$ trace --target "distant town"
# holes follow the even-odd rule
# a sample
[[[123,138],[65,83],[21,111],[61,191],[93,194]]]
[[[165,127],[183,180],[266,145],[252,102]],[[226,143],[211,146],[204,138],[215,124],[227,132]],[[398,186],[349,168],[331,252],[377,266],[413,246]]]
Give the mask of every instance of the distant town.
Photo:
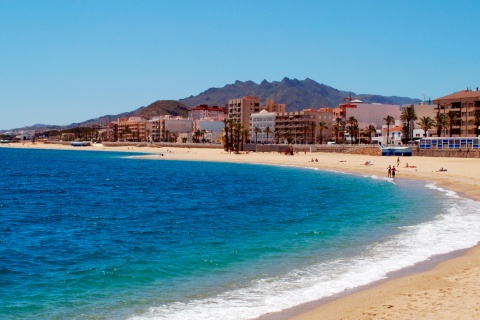
[[[2,143],[43,140],[50,141],[133,142],[157,143],[161,142],[180,143],[200,143],[223,144],[227,150],[240,151],[246,144],[344,144],[366,144],[399,145],[411,143],[423,137],[478,137],[480,133],[480,91],[476,90],[466,90],[453,93],[440,98],[415,104],[404,105],[369,103],[348,96],[335,108],[304,109],[300,111],[287,112],[285,104],[277,103],[273,100],[266,100],[263,105],[257,96],[247,96],[231,99],[223,106],[198,105],[189,109],[187,117],[173,116],[136,117],[119,118],[100,126],[70,128],[63,130],[50,130],[42,132],[27,130],[4,132],[1,136]]]

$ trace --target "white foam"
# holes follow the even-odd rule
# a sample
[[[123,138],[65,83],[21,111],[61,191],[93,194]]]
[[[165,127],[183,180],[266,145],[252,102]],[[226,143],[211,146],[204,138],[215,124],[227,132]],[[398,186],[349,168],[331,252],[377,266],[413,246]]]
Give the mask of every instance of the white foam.
[[[167,319],[171,320],[196,319],[208,320],[225,319],[251,319],[270,312],[280,311],[287,308],[341,292],[347,289],[367,284],[386,277],[388,273],[426,260],[431,256],[471,247],[477,244],[480,239],[480,216],[479,203],[469,199],[460,198],[455,192],[437,187],[433,184],[427,184],[426,187],[441,192],[447,197],[446,204],[449,208],[432,220],[416,225],[401,227],[398,234],[380,243],[372,244],[368,249],[354,257],[322,262],[310,267],[294,270],[280,277],[260,279],[248,286],[227,292],[217,296],[183,303],[179,302],[170,305],[151,308],[149,312],[130,319]]]

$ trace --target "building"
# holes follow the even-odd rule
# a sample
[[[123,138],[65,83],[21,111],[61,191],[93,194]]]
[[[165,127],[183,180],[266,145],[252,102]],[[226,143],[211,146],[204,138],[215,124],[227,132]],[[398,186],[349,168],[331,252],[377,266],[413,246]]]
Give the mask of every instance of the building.
[[[267,101],[266,99],[266,104],[265,106],[261,106],[260,109],[263,109],[267,111],[268,112],[273,112],[282,113],[286,112],[286,104],[278,104],[280,103],[275,104],[273,99],[268,99]]]
[[[318,126],[322,121],[328,127],[321,132],[322,136],[321,140],[326,141],[332,139],[332,127],[334,120],[334,114],[330,111],[325,112],[315,109],[305,109],[302,111],[290,112],[276,113],[274,132],[280,137],[280,142],[286,143],[313,144],[317,143],[319,136]]]
[[[419,139],[419,149],[444,149],[457,150],[461,149],[465,150],[474,149],[480,149],[480,138],[476,137],[443,137],[425,138],[426,137]]]
[[[376,103],[368,104],[361,102],[355,102],[360,100],[354,100],[349,104],[345,104],[339,105],[338,109],[335,113],[340,116],[343,121],[347,122],[350,117],[354,117],[358,122],[359,127],[363,128],[373,124],[376,128],[380,128],[385,123],[384,119],[388,116],[392,117],[396,120],[400,119],[401,113],[401,105],[384,104],[380,104]]]
[[[276,112],[269,112],[264,109],[258,113],[251,114],[251,119],[249,129],[250,127],[250,140],[257,143],[265,143],[272,142],[274,137],[273,138],[273,133],[275,129]]]
[[[250,128],[250,116],[254,113],[260,112],[260,107],[259,98],[255,96],[244,96],[243,98],[235,99],[230,99],[227,104],[228,112],[228,118],[236,122],[240,123],[245,128]]]
[[[220,143],[222,138],[223,132],[225,125],[223,121],[214,120],[210,119],[203,119],[194,121],[195,130],[199,130],[204,133],[204,137],[206,142],[215,143]]]
[[[122,141],[147,141],[148,134],[147,131],[147,125],[148,119],[141,117],[130,117],[128,118],[118,118],[117,122],[118,138]]]
[[[403,129],[402,126],[398,125],[394,125],[390,127],[388,131],[388,142],[389,144],[400,145],[402,144],[403,133]],[[378,141],[381,141],[383,145],[387,143],[387,126],[383,124],[382,129],[382,138],[385,138]]]
[[[440,98],[434,99],[433,102],[436,106],[436,110],[438,114],[443,114],[447,115],[450,111],[456,114],[457,120],[453,121],[452,131],[448,135],[455,137],[475,137],[479,135],[479,131],[478,128],[480,124],[475,121],[475,114],[480,112],[480,92],[477,87],[476,91],[467,90],[456,92]]]
[[[211,119],[219,120],[223,120],[225,118],[226,114],[226,108],[217,106],[200,105],[195,107],[188,109],[188,118],[192,120],[198,120],[206,118]]]

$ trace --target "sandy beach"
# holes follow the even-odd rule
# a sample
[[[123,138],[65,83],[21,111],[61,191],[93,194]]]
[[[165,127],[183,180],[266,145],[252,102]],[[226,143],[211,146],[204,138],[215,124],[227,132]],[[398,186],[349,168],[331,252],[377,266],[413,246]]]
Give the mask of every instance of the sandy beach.
[[[307,304],[276,314],[267,315],[261,319],[293,319],[297,320],[318,319],[480,319],[480,247],[478,246],[454,257],[443,257],[440,262],[424,271],[406,275],[397,275],[390,279],[334,299]],[[32,143],[2,144],[0,148],[35,148],[75,150],[82,151],[115,151],[148,153],[141,159],[209,161],[280,165],[289,165],[303,167],[316,167],[321,169],[355,173],[362,175],[374,175],[386,178],[388,165],[397,165],[397,157],[390,157],[329,153],[301,153],[291,156],[275,153],[244,153],[238,154],[228,153],[221,149],[183,148],[111,147],[92,146],[88,147],[75,147],[52,144]],[[455,191],[460,195],[480,201],[480,159],[412,157],[401,157],[396,176],[401,179],[414,179],[435,182],[437,186]],[[438,172],[443,167],[448,171]],[[319,162],[310,162],[316,158]]]

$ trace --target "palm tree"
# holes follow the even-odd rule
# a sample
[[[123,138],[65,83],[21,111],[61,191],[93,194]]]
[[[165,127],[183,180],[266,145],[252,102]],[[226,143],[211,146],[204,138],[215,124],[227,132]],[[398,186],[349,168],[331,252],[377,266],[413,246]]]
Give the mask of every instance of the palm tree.
[[[250,132],[249,129],[245,128],[241,130],[241,138],[242,136],[241,143],[241,151],[243,151],[243,147],[245,142],[249,139],[248,138]]]
[[[480,122],[480,111],[476,111],[478,112],[475,112],[474,117],[475,130],[475,134],[476,136],[480,135],[480,128],[479,130]]]
[[[150,129],[146,129],[146,138],[148,142],[151,142],[152,141],[150,135],[151,131]]]
[[[457,111],[450,110],[446,115],[446,118],[449,125],[449,136],[452,137],[452,129],[455,122],[459,120],[459,115]]]
[[[386,125],[387,125],[387,142],[386,140],[387,146],[389,143],[389,129],[390,125],[394,123],[394,121],[395,121],[393,117],[389,115],[382,119],[384,120]]]
[[[271,134],[271,130],[270,127],[267,126],[265,129],[266,137],[266,141],[268,144],[269,134],[270,132]]]
[[[376,129],[374,125],[370,124],[372,125],[370,125],[366,128],[365,133],[369,138],[369,142],[371,145],[372,139],[372,134],[375,134],[376,133]]]
[[[172,142],[176,143],[179,136],[179,133],[176,133],[176,132],[172,134]]]
[[[243,127],[241,123],[240,122],[236,122],[234,123],[235,137],[235,152],[237,153],[239,152],[241,137]]]
[[[416,115],[415,110],[413,105],[404,108],[400,117],[402,121],[405,121],[408,130],[405,141],[408,143],[409,140],[410,142],[411,136],[411,129],[413,129],[413,126],[411,126],[411,122],[413,119],[413,121],[418,119]]]
[[[306,144],[307,140],[307,135],[309,128],[307,124],[306,124],[302,126],[301,129],[304,134],[304,137],[303,144]]]
[[[355,139],[355,143],[358,143],[359,139],[356,138],[359,136],[360,130],[358,123],[355,123],[353,126],[353,136]]]
[[[278,129],[275,129],[274,132],[274,140],[275,140],[278,145],[279,143],[280,137],[281,135]]]
[[[427,137],[427,131],[433,127],[434,125],[435,127],[435,121],[428,116],[424,116],[420,118],[419,122],[416,123],[422,128],[420,129],[424,130],[424,137]]]
[[[194,133],[194,139],[196,143],[199,143],[200,142],[200,138],[202,134],[200,129],[197,129]]]
[[[225,134],[224,139],[224,150],[228,152],[230,149],[230,145],[231,141],[229,137],[229,131],[232,120],[230,119],[225,119],[223,120],[224,126],[224,130]]]
[[[332,133],[334,134],[335,138],[335,143],[338,143],[338,138],[340,130],[340,126],[338,124],[334,124],[332,128]]]
[[[335,124],[332,129],[335,135],[335,141],[337,144],[339,137],[343,124],[343,122],[342,118],[338,117],[335,120]]]
[[[404,138],[405,137],[409,134],[409,126],[408,126],[405,124],[403,124],[402,127],[401,132]]]
[[[258,138],[257,140],[258,136],[258,133],[261,133],[262,131],[259,127],[255,127],[254,129],[255,137],[255,144],[257,144]]]
[[[319,133],[320,144],[323,144],[323,138],[324,138],[323,134],[323,130],[329,129],[328,128],[325,122],[319,122],[317,125],[317,126]]]
[[[201,130],[202,142],[203,142],[207,141],[205,139],[206,130],[204,129]]]
[[[165,130],[164,137],[164,139],[162,140],[169,142],[170,132],[169,130]]]
[[[445,114],[437,113],[437,115],[435,117],[435,125],[437,129],[437,136],[440,137],[443,129],[446,129],[447,125],[448,125],[446,116]]]
[[[358,123],[357,119],[353,116],[351,116],[350,118],[349,116],[347,123],[348,121],[349,126],[347,127],[347,131],[349,132],[351,140],[351,144],[353,145],[353,138],[356,133],[357,130],[358,132]]]
[[[308,126],[309,130],[311,130],[312,140],[312,144],[316,143],[315,142],[315,130],[317,125],[316,122],[312,121],[313,122],[310,122]]]
[[[283,134],[284,139],[288,141],[286,142],[290,144],[293,142],[293,136],[291,132],[287,129]]]

